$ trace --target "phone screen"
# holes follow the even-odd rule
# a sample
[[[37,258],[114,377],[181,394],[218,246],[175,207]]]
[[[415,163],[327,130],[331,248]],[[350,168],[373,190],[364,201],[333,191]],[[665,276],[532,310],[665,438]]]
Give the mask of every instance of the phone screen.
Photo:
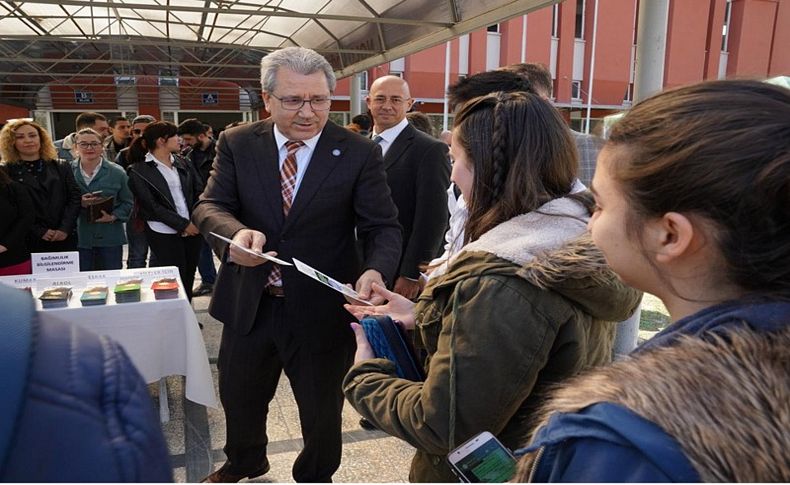
[[[501,483],[509,481],[515,473],[516,465],[515,460],[505,448],[495,439],[489,439],[463,458],[453,464],[468,482],[475,483]]]

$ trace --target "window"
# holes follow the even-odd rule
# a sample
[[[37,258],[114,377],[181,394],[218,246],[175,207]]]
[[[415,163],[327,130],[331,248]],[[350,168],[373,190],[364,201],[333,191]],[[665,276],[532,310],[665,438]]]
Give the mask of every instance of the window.
[[[585,8],[586,0],[577,0],[576,3],[575,33],[575,38],[580,39],[584,39],[584,30],[585,12]]]
[[[552,11],[552,31],[551,36],[557,39],[558,35],[559,10],[559,4],[554,4]]]
[[[363,71],[359,73],[359,87],[361,91],[367,91],[368,89],[368,73],[367,71]]]
[[[578,80],[573,80],[571,86],[571,96],[572,100],[581,100],[581,96],[582,92],[581,85],[582,81]]]
[[[178,72],[175,70],[160,69],[158,82],[160,86],[179,86]]]
[[[136,79],[134,76],[122,75],[124,76],[119,75],[115,77],[115,81],[116,85],[123,86],[132,86],[136,84]]]
[[[728,52],[728,38],[731,16],[732,0],[727,0],[725,10],[725,16],[722,31],[722,43],[721,52]]]
[[[496,33],[500,33],[500,24],[493,24],[495,25],[490,25],[487,27],[487,31],[489,32]]]
[[[394,75],[398,75],[399,73],[403,73],[405,70],[405,58],[400,58],[390,62],[390,74]]]

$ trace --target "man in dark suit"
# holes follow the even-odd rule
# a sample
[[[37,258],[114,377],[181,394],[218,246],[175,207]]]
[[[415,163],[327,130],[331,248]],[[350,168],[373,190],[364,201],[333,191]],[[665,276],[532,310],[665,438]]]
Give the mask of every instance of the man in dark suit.
[[[290,262],[294,257],[341,281],[354,282],[362,299],[371,297],[371,284],[391,282],[399,261],[401,240],[396,211],[387,184],[380,149],[371,142],[328,121],[331,95],[336,85],[330,63],[310,49],[290,47],[269,54],[261,61],[263,100],[271,119],[226,130],[218,139],[212,175],[194,213],[194,221],[223,258],[209,312],[224,325],[218,361],[220,397],[227,417],[226,463],[204,480],[212,482],[233,482],[262,475],[268,471],[266,417],[282,371],[286,373],[298,404],[304,447],[293,465],[293,476],[297,481],[328,482],[341,463],[341,440],[342,380],[353,359],[354,339],[340,294],[298,272],[293,266],[279,266],[208,236],[214,231],[249,249],[271,252]],[[355,246],[355,229],[366,241],[363,261],[359,262]]]
[[[373,138],[382,148],[387,177],[393,200],[398,209],[398,219],[403,231],[403,249],[394,291],[410,299],[416,298],[419,292],[420,265],[428,262],[438,255],[447,225],[446,191],[449,186],[450,166],[448,158],[448,145],[420,131],[409,124],[406,115],[413,103],[407,82],[398,76],[385,76],[374,80],[366,101],[374,122]]]

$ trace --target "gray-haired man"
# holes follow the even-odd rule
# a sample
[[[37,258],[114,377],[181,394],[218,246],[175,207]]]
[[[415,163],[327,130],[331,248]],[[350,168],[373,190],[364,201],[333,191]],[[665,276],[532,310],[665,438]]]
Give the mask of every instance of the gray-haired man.
[[[327,60],[309,49],[292,47],[272,52],[261,60],[263,97],[270,119],[225,130],[217,140],[217,155],[209,181],[192,217],[224,262],[218,274],[209,313],[224,324],[218,360],[220,397],[227,417],[226,463],[204,480],[210,482],[233,482],[262,475],[268,471],[266,416],[283,370],[288,377],[298,406],[304,446],[293,466],[293,477],[300,482],[329,482],[341,461],[342,380],[352,361],[355,344],[340,294],[303,275],[291,266],[278,266],[208,236],[211,231],[234,240],[239,245],[259,251],[275,251],[285,262],[296,258],[344,282],[355,282],[361,298],[371,297],[371,284],[392,281],[399,261],[402,236],[388,186],[380,148],[372,142],[327,120],[336,79]],[[355,246],[355,230],[366,242],[363,260],[359,261]]]

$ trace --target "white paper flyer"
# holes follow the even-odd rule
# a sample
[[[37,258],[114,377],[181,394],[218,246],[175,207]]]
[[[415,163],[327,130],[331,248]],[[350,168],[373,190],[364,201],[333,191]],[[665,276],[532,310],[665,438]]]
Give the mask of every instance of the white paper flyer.
[[[356,291],[348,287],[336,280],[324,274],[295,258],[293,259],[297,270],[308,276],[341,293],[355,300],[371,306],[374,304],[370,302],[362,299]]]
[[[292,266],[293,264],[282,260],[270,255],[244,247],[225,237],[220,235],[213,232],[210,232],[209,234],[242,250],[248,253],[261,258],[266,259],[278,264],[286,266]]]

